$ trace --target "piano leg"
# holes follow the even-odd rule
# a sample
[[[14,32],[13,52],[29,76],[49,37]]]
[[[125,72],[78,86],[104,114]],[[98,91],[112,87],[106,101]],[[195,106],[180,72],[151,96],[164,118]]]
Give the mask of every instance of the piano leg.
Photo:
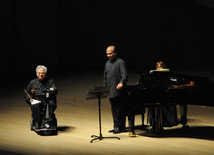
[[[155,107],[155,132],[162,132],[163,130],[162,114],[162,112],[161,105],[159,105]]]
[[[134,128],[135,116],[132,110],[129,112],[128,118],[129,126],[129,137],[136,137],[135,129]]]
[[[142,123],[142,127],[140,128],[145,129],[144,122],[144,113],[141,114]],[[144,110],[144,112],[145,112],[145,111]]]
[[[160,103],[156,103],[156,105],[155,106],[150,108],[149,111],[148,117],[150,117],[149,120],[150,118],[150,123],[152,126],[152,128],[148,131],[153,132],[157,132],[155,133],[162,132],[163,130],[163,126],[162,113],[162,109]]]
[[[189,126],[187,124],[187,104],[180,104],[180,107],[181,121],[182,126],[183,124],[182,128],[189,128]]]

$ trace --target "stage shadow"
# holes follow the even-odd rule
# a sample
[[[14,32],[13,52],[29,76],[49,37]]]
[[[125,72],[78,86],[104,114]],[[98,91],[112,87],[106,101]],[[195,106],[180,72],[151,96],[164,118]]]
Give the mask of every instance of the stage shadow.
[[[58,126],[57,129],[59,132],[67,132],[75,130],[77,128],[70,126]]]
[[[214,134],[213,136],[214,128],[213,126],[202,126],[204,127],[198,126],[191,126],[191,127],[183,129],[183,128],[170,129],[166,129],[162,132],[157,133],[151,132],[150,132],[147,130],[140,130],[136,131],[136,132],[138,136],[143,136],[159,138],[179,137],[189,138],[193,138],[209,140],[214,140]]]
[[[37,134],[41,136],[56,136],[63,132],[70,132],[71,130],[75,130],[75,127],[61,126],[62,127],[57,127],[57,130],[51,130],[47,133],[43,131],[36,131]]]
[[[23,154],[12,152],[1,150],[0,151],[0,155],[25,155]]]

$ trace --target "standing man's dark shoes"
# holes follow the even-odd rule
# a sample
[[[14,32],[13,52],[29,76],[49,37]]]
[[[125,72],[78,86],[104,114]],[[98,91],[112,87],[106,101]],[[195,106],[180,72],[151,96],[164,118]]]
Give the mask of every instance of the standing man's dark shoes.
[[[121,129],[119,128],[115,128],[114,133],[113,131],[114,134],[121,133]]]
[[[109,132],[114,132],[116,128],[113,129],[108,131]]]

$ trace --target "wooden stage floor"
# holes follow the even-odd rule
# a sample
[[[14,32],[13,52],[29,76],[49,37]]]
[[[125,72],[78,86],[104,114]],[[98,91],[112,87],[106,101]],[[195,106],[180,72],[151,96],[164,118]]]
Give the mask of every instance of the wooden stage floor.
[[[0,154],[5,155],[68,155],[72,154],[97,155],[105,155],[116,154],[120,155],[133,154],[145,154],[150,155],[154,154],[175,155],[200,155],[213,154],[214,150],[214,107],[194,106],[192,105],[188,106],[188,124],[190,127],[189,131],[182,130],[180,125],[170,128],[165,128],[164,132],[160,134],[151,133],[145,130],[136,129],[137,137],[131,138],[128,136],[128,132],[117,134],[108,133],[108,130],[112,129],[112,120],[110,104],[108,99],[101,99],[102,135],[105,137],[118,136],[120,140],[108,138],[90,143],[91,135],[99,135],[98,108],[97,100],[85,100],[88,91],[91,86],[102,86],[102,70],[81,70],[80,72],[74,71],[70,73],[61,73],[54,77],[55,83],[59,91],[58,96],[58,107],[55,113],[58,121],[58,135],[52,136],[41,136],[30,130],[30,124],[31,114],[30,107],[24,102],[23,95],[23,89],[31,79],[16,81],[12,82],[12,85],[1,90],[0,103]],[[213,81],[214,77],[208,70],[196,69],[178,69],[174,72],[210,77]],[[129,80],[128,84],[137,84],[139,76],[135,71],[129,70]],[[137,115],[135,124],[139,127],[141,120],[140,115]],[[148,128],[150,127],[147,123]]]

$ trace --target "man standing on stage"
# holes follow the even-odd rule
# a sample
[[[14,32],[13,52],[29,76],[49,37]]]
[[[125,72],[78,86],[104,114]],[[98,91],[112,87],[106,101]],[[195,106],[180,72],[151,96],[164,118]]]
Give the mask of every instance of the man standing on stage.
[[[118,133],[122,133],[120,132],[124,129],[125,119],[124,109],[123,108],[122,91],[126,85],[126,84],[128,80],[127,71],[125,63],[122,59],[118,58],[118,54],[116,50],[115,46],[109,46],[106,50],[106,54],[109,60],[106,62],[104,72],[104,81],[103,81],[105,86],[108,85],[112,86],[112,88],[109,93],[108,97],[110,101],[111,105],[112,114],[114,125],[114,129],[109,131],[109,132]]]

